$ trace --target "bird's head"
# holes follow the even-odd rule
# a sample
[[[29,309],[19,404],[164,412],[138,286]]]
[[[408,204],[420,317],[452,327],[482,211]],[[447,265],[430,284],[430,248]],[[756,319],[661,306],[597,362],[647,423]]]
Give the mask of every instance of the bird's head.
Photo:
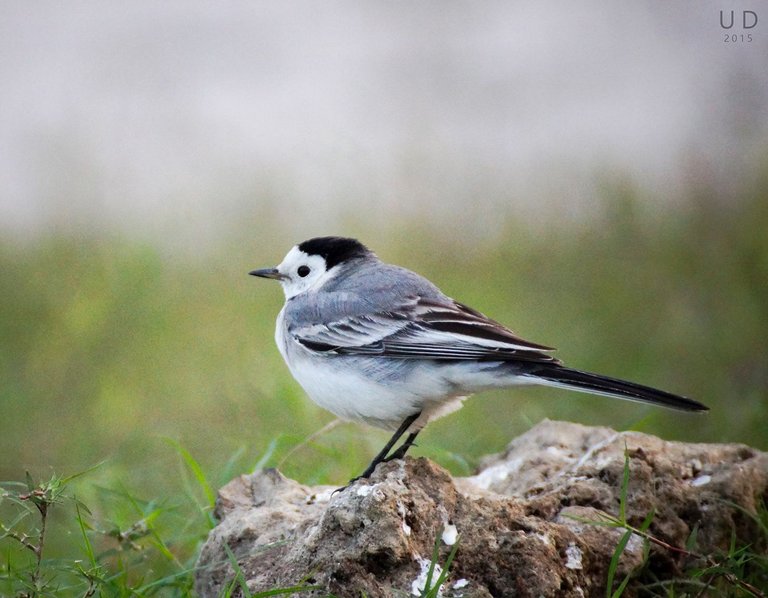
[[[340,237],[318,237],[303,242],[291,248],[281,263],[275,267],[253,270],[248,274],[280,281],[287,300],[313,288],[318,288],[335,275],[342,266],[353,260],[373,256],[372,252],[356,239]]]

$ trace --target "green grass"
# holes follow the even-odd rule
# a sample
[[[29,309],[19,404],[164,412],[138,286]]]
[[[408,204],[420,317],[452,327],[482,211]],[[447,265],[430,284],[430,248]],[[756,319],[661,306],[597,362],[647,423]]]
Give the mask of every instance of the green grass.
[[[334,419],[307,400],[284,367],[272,340],[274,320],[283,300],[278,286],[246,276],[250,268],[277,263],[294,240],[276,232],[267,239],[241,238],[193,256],[129,239],[104,236],[51,236],[28,242],[0,241],[0,480],[52,479],[55,472],[81,471],[100,461],[104,464],[70,486],[89,511],[55,507],[45,554],[54,563],[79,556],[85,576],[124,580],[129,587],[184,593],[188,587],[196,546],[211,524],[210,507],[214,490],[236,474],[259,466],[275,466],[305,483],[342,483],[360,472],[388,435],[348,423],[312,436]],[[432,457],[456,474],[468,474],[482,455],[501,450],[510,439],[545,417],[645,431],[671,439],[702,442],[742,442],[768,450],[768,283],[768,171],[739,198],[724,198],[693,191],[677,211],[655,214],[636,190],[606,189],[597,219],[573,227],[530,230],[513,220],[483,240],[430,230],[427,225],[394,221],[373,232],[354,225],[344,232],[362,237],[384,258],[426,274],[452,296],[511,326],[526,338],[559,347],[558,355],[572,366],[635,380],[692,396],[713,408],[708,415],[689,415],[545,388],[488,393],[467,402],[463,410],[428,427],[414,452]],[[22,564],[26,551],[10,538],[0,540],[0,560]],[[0,506],[4,524],[9,521],[7,498]]]
[[[0,534],[4,555],[0,568],[0,595],[27,597],[63,596],[185,596],[192,593],[197,552],[212,526],[213,497],[210,483],[197,462],[184,448],[176,446],[176,450],[195,483],[186,486],[186,491],[170,501],[144,500],[124,488],[110,490],[86,481],[86,485],[78,487],[73,481],[92,472],[84,472],[65,478],[56,475],[36,483],[28,474],[25,483],[8,482],[0,484],[0,512],[2,519]],[[240,595],[252,598],[295,594],[319,588],[302,583],[289,587],[250,593],[234,556],[230,553],[235,576],[222,595],[231,596],[237,589]],[[69,538],[65,553],[57,555],[57,549],[50,546],[51,539]],[[89,496],[90,508],[76,493],[82,488]]]
[[[449,576],[451,566],[456,556],[460,542],[460,536],[457,536],[447,555],[444,563],[440,566],[440,551],[444,527],[440,527],[436,536],[424,586],[421,590],[421,598],[439,598],[442,588]]]

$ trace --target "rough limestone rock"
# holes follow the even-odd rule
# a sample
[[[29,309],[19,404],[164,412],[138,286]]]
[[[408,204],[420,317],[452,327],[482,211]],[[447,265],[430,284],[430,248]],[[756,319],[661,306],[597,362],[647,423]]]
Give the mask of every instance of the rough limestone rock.
[[[335,495],[332,487],[306,487],[271,469],[237,478],[220,490],[215,514],[220,522],[210,534],[199,558],[196,588],[201,597],[217,597],[235,576],[226,544],[253,592],[305,584],[323,588],[300,595],[375,597],[421,595],[436,538],[441,535],[439,564],[443,564],[458,536],[458,550],[439,594],[444,597],[533,596],[604,596],[609,564],[624,530],[583,523],[601,512],[618,515],[626,449],[630,473],[627,497],[627,516],[630,524],[638,527],[652,510],[655,514],[648,532],[667,543],[682,548],[696,528],[694,553],[713,556],[727,550],[734,530],[741,543],[761,543],[757,522],[752,518],[761,500],[768,501],[768,455],[743,445],[683,444],[641,434],[546,420],[512,442],[503,453],[486,459],[477,475],[453,480],[448,472],[423,457],[381,464],[369,480],[361,480]],[[646,561],[642,537],[631,536],[614,575],[617,583],[631,573],[635,576],[623,595],[634,596],[644,573],[651,571],[654,579],[672,579],[693,564],[694,557],[652,545]]]

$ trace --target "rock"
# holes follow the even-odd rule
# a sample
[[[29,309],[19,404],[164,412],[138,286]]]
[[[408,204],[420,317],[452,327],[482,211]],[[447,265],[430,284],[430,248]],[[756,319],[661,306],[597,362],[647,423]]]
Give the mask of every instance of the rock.
[[[196,590],[202,597],[219,596],[235,576],[225,545],[229,548],[252,592],[309,584],[320,589],[300,595],[375,597],[418,595],[425,582],[436,539],[441,536],[438,565],[444,564],[455,540],[459,546],[440,597],[539,596],[605,596],[609,563],[625,530],[589,524],[601,512],[618,515],[626,451],[630,461],[626,513],[629,524],[638,527],[651,511],[654,515],[648,532],[665,543],[683,548],[694,530],[696,542],[691,551],[700,555],[714,555],[727,551],[734,529],[741,545],[765,541],[754,518],[760,502],[768,500],[768,455],[743,445],[689,444],[665,441],[648,435],[546,420],[512,442],[503,453],[485,459],[477,476],[456,479],[426,458],[398,460],[380,465],[369,480],[361,480],[335,495],[332,487],[305,487],[271,469],[235,479],[220,490],[215,514],[220,522],[211,532],[199,556]],[[644,540],[633,534],[621,556],[615,576],[616,583],[632,575],[624,596],[634,596],[644,579],[673,579],[695,564],[695,556],[653,545],[646,560]]]

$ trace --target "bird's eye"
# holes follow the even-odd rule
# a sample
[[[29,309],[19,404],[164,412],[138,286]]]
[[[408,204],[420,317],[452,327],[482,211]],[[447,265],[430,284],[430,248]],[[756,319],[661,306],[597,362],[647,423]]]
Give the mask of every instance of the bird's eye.
[[[310,272],[311,271],[309,267],[305,265],[303,265],[298,268],[297,272],[300,277],[306,277]]]

